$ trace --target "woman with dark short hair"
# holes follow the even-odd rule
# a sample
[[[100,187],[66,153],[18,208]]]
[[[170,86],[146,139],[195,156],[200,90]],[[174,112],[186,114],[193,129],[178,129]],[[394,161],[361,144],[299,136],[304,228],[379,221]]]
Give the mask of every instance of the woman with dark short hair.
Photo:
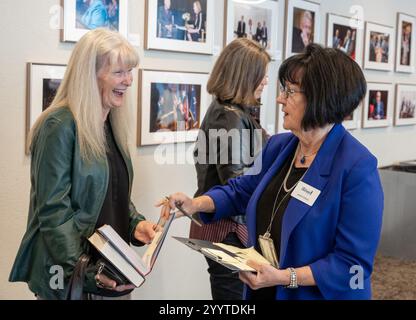
[[[162,215],[167,214],[176,201],[182,202],[184,209],[190,213],[203,212],[202,219],[206,222],[214,222],[231,215],[246,214],[249,237],[249,246],[268,248],[270,253],[261,251],[271,261],[275,252],[278,262],[275,266],[248,262],[258,273],[240,272],[240,278],[247,286],[246,299],[371,299],[370,279],[381,230],[383,206],[383,192],[377,168],[377,159],[342,126],[342,121],[355,110],[364,97],[366,90],[366,81],[360,67],[344,53],[339,50],[311,44],[303,52],[284,61],[278,73],[282,87],[277,101],[283,105],[284,119],[284,128],[292,132],[272,136],[251,170],[260,172],[254,175],[249,172],[243,176],[229,180],[227,185],[214,187],[202,196],[192,199],[181,193],[171,194],[169,204],[165,203]]]

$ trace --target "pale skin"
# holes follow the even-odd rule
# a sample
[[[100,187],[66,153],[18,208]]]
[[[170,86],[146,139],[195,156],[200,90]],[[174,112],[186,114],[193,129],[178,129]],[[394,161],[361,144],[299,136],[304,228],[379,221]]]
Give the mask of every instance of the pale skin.
[[[301,123],[304,115],[307,102],[305,95],[301,91],[299,85],[286,82],[285,86],[287,90],[293,89],[296,92],[290,93],[287,98],[282,92],[276,101],[283,106],[282,111],[284,114],[284,128],[291,131],[299,140],[300,150],[298,149],[296,156],[295,167],[309,167],[312,163],[319,149],[333,125],[332,123],[321,128],[311,129],[307,131],[302,128]],[[290,285],[290,274],[289,269],[282,270],[266,264],[259,264],[253,261],[246,262],[258,272],[239,272],[240,280],[249,286],[252,290],[280,285],[285,286]],[[190,214],[201,212],[211,213],[215,212],[215,205],[212,199],[207,196],[201,196],[193,199],[182,193],[175,193],[169,196],[169,201],[165,199],[156,204],[157,207],[162,207],[161,214],[164,217],[168,217],[170,213],[175,207],[175,202],[181,202],[182,208]],[[297,280],[298,286],[317,286],[310,266],[302,266],[295,269],[297,276]],[[303,155],[307,156],[304,165],[300,161]]]
[[[113,66],[106,64],[97,72],[97,80],[102,102],[103,102],[102,108],[103,126],[111,109],[116,108],[121,108],[123,105],[127,89],[131,86],[133,80],[132,73],[132,69],[128,68],[120,63]],[[141,221],[136,226],[134,234],[135,239],[148,245],[154,237],[158,227],[153,222],[145,221]],[[116,282],[102,274],[96,276],[96,279],[103,284],[101,285],[107,289],[119,292],[135,288],[135,285],[125,285],[117,286]]]

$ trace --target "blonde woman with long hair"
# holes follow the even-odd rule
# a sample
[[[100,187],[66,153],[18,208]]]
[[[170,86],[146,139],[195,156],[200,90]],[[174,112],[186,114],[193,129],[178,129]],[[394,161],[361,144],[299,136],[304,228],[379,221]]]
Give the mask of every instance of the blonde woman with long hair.
[[[87,253],[91,258],[87,268],[83,285],[83,297],[102,298],[128,298],[133,286],[117,281],[97,272],[96,263],[99,259],[99,253],[88,246],[87,238],[99,227],[105,224],[111,225],[125,241],[138,245],[149,243],[154,236],[155,225],[138,213],[130,199],[133,172],[128,146],[129,128],[128,88],[132,85],[132,69],[138,65],[138,55],[132,46],[119,34],[105,29],[96,29],[86,34],[76,45],[71,56],[64,78],[50,107],[42,113],[29,134],[28,143],[31,160],[31,188],[28,225],[15,261],[9,280],[27,282],[30,289],[39,299],[66,299],[69,293],[69,282],[82,255]],[[64,287],[51,285],[55,273],[51,272],[56,265],[62,268],[64,279]]]

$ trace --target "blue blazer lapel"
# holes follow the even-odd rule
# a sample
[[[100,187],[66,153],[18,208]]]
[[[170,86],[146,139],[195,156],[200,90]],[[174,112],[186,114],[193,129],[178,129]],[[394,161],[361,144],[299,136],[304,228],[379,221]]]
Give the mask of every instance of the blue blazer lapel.
[[[303,182],[316,188],[322,192],[327,184],[334,160],[335,154],[340,143],[346,132],[342,125],[335,125],[334,127],[328,135],[305,176],[302,180]],[[291,234],[294,229],[301,220],[309,211],[312,207],[294,198],[291,198],[283,218],[280,254],[280,262],[283,263],[285,258],[288,242]],[[319,198],[315,201],[319,201]]]
[[[264,176],[255,190],[247,207],[246,212],[246,221],[248,226],[249,234],[249,246],[253,246],[257,243],[256,234],[256,227],[257,205],[260,197],[271,180],[277,173],[280,169],[287,158],[293,151],[296,147],[299,141],[294,135],[286,145],[281,152]]]

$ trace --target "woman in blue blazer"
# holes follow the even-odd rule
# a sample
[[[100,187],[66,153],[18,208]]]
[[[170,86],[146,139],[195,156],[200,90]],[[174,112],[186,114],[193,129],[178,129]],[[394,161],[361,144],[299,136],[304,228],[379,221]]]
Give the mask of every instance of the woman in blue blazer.
[[[164,204],[161,215],[166,215],[179,201],[189,213],[203,212],[202,217],[206,223],[233,215],[246,214],[249,234],[249,245],[259,249],[272,248],[279,263],[272,265],[249,263],[257,272],[240,272],[240,279],[247,284],[245,295],[247,299],[371,299],[370,279],[381,230],[383,203],[383,192],[377,168],[377,159],[341,125],[343,119],[352,113],[364,97],[366,90],[366,82],[360,67],[340,50],[310,44],[303,53],[285,60],[279,71],[279,79],[282,85],[278,102],[283,105],[284,119],[283,127],[293,133],[273,135],[249,172],[243,176],[230,180],[226,186],[217,186],[199,198],[191,199],[181,193],[171,194],[169,203]],[[262,249],[263,254],[273,263],[273,256]]]

